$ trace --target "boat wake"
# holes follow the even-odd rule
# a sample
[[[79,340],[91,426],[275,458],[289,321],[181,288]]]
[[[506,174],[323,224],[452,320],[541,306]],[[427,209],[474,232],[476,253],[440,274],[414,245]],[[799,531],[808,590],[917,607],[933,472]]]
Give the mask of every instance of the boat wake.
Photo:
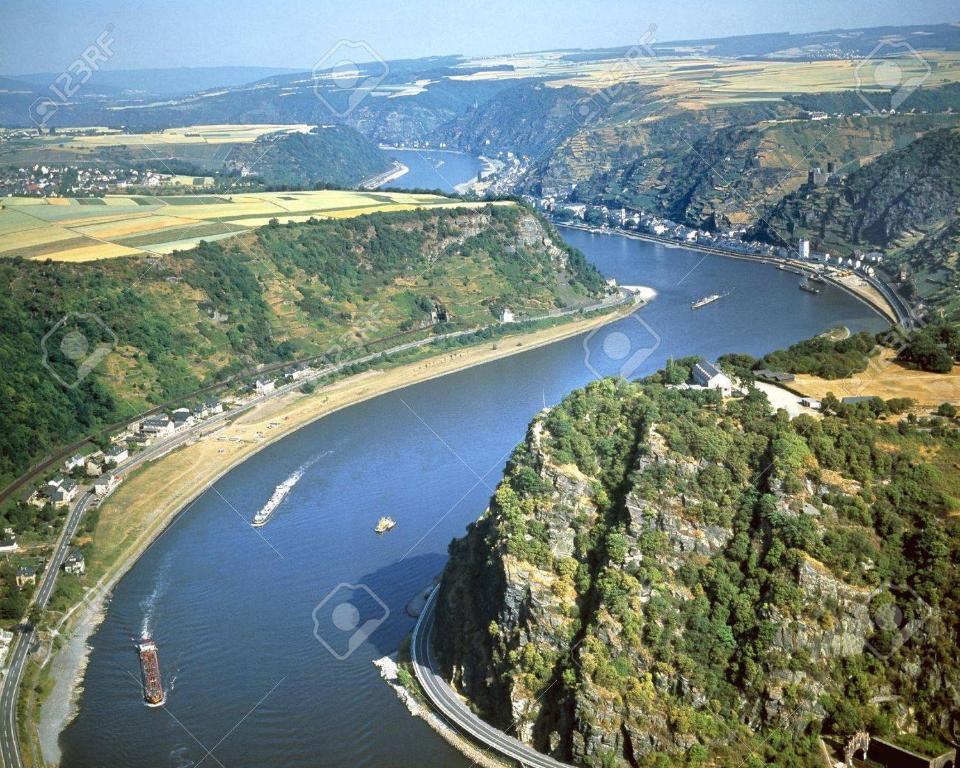
[[[266,524],[273,513],[300,480],[308,469],[318,461],[328,455],[330,451],[325,451],[315,456],[302,464],[281,483],[277,485],[273,493],[264,506],[256,513],[251,524],[255,527],[260,527]]]
[[[170,569],[172,564],[173,554],[172,551],[162,562],[156,573],[156,580],[152,591],[139,601],[143,616],[140,631],[140,637],[150,637],[153,633],[153,627],[156,609],[160,599],[166,591],[169,584]]]

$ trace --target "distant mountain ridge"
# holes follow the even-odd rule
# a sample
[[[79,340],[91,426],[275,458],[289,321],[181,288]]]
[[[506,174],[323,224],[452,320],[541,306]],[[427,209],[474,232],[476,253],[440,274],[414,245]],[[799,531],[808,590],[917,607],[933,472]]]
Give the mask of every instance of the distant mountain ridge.
[[[112,70],[102,69],[84,85],[90,92],[111,95],[135,95],[168,96],[207,90],[216,87],[231,87],[243,85],[272,76],[291,73],[298,70],[288,68],[237,66],[219,66],[215,67],[186,67]],[[35,91],[44,92],[59,74],[46,72],[10,76],[14,80],[29,84]]]

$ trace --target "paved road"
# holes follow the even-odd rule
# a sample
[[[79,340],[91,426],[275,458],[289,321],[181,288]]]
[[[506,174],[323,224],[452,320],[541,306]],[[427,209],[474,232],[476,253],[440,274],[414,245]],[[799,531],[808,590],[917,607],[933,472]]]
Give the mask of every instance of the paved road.
[[[430,595],[415,626],[411,642],[411,655],[414,672],[421,686],[436,709],[447,721],[479,743],[502,756],[533,768],[569,768],[569,766],[539,752],[487,723],[472,712],[439,673],[432,649],[436,600],[439,590],[439,585]]]
[[[337,373],[349,366],[366,363],[401,352],[441,341],[475,333],[477,328],[443,334],[401,344],[381,352],[328,365],[305,378],[278,387],[275,391],[252,398],[241,406],[204,420],[193,427],[159,442],[134,455],[108,474],[126,473],[144,463],[156,459],[224,422],[264,402],[299,388],[305,384]],[[0,684],[0,768],[21,768],[22,764],[16,721],[18,691],[30,649],[36,641],[36,634],[33,628],[24,624],[14,640],[8,655],[8,668]],[[42,609],[46,607],[74,535],[85,511],[95,499],[92,490],[87,490],[68,514],[65,525],[32,602]],[[611,306],[611,300],[607,299],[594,305],[576,309],[570,312],[594,310]],[[556,762],[529,764],[533,765],[558,766]]]

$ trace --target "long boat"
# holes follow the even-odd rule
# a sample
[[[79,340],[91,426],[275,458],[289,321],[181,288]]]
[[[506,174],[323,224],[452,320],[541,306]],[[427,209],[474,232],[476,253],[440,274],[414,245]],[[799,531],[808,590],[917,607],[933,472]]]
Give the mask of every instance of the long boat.
[[[303,470],[298,470],[276,487],[273,494],[263,507],[257,512],[251,524],[254,527],[261,527],[266,524],[272,514],[303,475]]]
[[[703,297],[695,301],[691,305],[691,309],[698,309],[703,307],[718,300],[722,297],[720,294],[714,294],[707,296]]]
[[[166,696],[162,683],[157,652],[157,647],[154,641],[148,636],[144,636],[139,641],[137,645],[139,652],[145,704],[151,707],[159,707],[164,705],[166,701]]]

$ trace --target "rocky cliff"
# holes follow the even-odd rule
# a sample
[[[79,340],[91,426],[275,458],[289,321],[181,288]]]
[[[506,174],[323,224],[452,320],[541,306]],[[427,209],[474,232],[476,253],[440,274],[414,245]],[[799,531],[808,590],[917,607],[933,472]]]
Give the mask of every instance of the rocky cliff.
[[[741,765],[775,756],[780,765],[814,765],[819,758],[812,736],[822,728],[840,733],[862,724],[878,733],[919,732],[948,739],[960,720],[960,674],[947,649],[957,638],[957,617],[944,612],[958,599],[955,561],[908,562],[907,552],[917,546],[919,514],[939,546],[958,525],[946,514],[951,504],[933,485],[906,504],[898,480],[891,481],[891,450],[877,447],[879,426],[859,411],[822,420],[771,418],[762,394],[722,404],[715,395],[607,380],[573,393],[559,406],[536,416],[483,517],[452,545],[439,600],[437,651],[449,678],[484,717],[546,753],[581,765]],[[903,696],[927,674],[922,701]]]

